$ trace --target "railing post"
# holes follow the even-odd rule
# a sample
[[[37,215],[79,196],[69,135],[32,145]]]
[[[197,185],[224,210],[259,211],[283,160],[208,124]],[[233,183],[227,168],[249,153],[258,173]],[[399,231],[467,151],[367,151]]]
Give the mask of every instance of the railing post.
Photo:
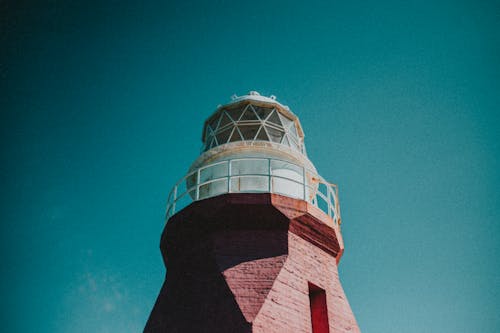
[[[172,208],[171,213],[172,211],[172,215],[175,214],[176,205],[177,195],[177,185],[175,185],[173,195],[173,199]]]
[[[228,182],[227,193],[231,193],[231,182],[232,164],[232,160],[228,160],[228,168],[227,172],[228,178]]]
[[[307,201],[306,196],[307,180],[306,175],[306,171],[305,166],[302,167],[303,177],[303,200],[306,201]]]
[[[197,202],[200,198],[200,184],[201,168],[198,168],[196,174],[197,181],[196,182],[196,195],[195,197]],[[189,193],[188,194],[189,196]]]
[[[268,160],[268,189],[269,193],[272,193],[273,188],[272,187],[272,182],[271,165],[271,161],[272,161],[269,157]]]
[[[330,184],[327,184],[325,181],[325,185],[329,185],[327,187],[327,191],[328,209],[328,216],[335,220],[334,216],[332,216],[333,211],[332,206],[331,200],[332,200],[331,196],[332,188]]]
[[[339,204],[339,191],[337,186],[335,186],[335,209],[336,223],[339,227],[340,226],[341,220]]]

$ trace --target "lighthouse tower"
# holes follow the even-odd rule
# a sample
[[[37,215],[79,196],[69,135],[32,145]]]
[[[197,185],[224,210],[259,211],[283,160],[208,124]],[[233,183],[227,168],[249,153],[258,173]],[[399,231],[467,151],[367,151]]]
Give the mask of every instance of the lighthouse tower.
[[[321,178],[307,156],[304,144],[304,134],[299,120],[288,107],[279,103],[274,96],[265,97],[251,91],[248,95],[232,98],[231,102],[218,108],[205,122],[202,135],[203,151],[191,166],[188,172],[174,187],[168,199],[166,226],[162,235],[160,246],[167,272],[165,281],[144,330],[148,333],[183,333],[200,332],[237,333],[241,332],[322,333],[360,332],[339,280],[337,267],[344,250],[340,227],[341,221],[337,187]]]

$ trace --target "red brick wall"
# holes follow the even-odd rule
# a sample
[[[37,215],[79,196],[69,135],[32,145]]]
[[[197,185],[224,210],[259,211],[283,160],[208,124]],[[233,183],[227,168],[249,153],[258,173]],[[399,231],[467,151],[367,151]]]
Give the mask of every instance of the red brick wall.
[[[312,332],[309,292],[309,282],[325,290],[330,333],[360,332],[338,278],[337,263],[343,249],[339,231],[327,226],[308,212],[302,201],[268,194],[231,194],[196,202],[177,214],[167,223],[162,239],[161,247],[167,267],[167,277],[145,328],[147,333],[174,332],[225,332],[308,333]],[[274,204],[277,198],[280,205]]]
[[[359,332],[359,329],[340,283],[338,275],[337,265],[334,257],[292,233],[288,233],[289,252],[287,259],[270,292],[263,306],[253,324],[253,332],[279,333],[292,332],[312,333],[308,282],[312,283],[325,290],[326,294],[330,333]]]

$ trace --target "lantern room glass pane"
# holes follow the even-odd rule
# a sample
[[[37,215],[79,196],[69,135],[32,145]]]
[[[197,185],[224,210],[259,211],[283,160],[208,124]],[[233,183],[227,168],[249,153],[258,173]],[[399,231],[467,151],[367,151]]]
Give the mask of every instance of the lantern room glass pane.
[[[232,121],[229,117],[226,112],[223,112],[223,114],[221,120],[219,124],[219,128],[221,128],[231,123],[232,123]]]
[[[270,114],[273,110],[272,108],[263,107],[259,106],[253,106],[254,109],[256,113],[261,120],[265,120]]]
[[[278,193],[283,194],[291,197],[303,199],[304,195],[304,184],[303,169],[296,165],[288,162],[276,160],[271,160],[271,174],[273,175],[272,184],[272,193]]]
[[[279,116],[282,123],[285,128],[288,128],[293,122],[293,121],[280,113]]]
[[[200,169],[200,176],[199,183],[201,184],[208,181],[219,178],[223,178],[227,176],[228,176],[228,163],[229,162],[225,161],[220,163],[206,167],[207,168]]]
[[[219,145],[227,143],[232,130],[232,128],[228,128],[223,130],[216,135],[217,141]]]
[[[269,192],[269,177],[265,176],[238,176],[231,178],[231,192],[235,193],[242,192]]]
[[[229,140],[229,142],[242,141],[242,138],[239,131],[237,127],[234,127],[233,133],[232,134]]]
[[[303,182],[303,169],[300,167],[294,164],[284,161],[276,160],[272,160],[271,163],[271,174],[275,174],[277,170],[288,170],[293,171],[293,176],[288,178],[290,178],[300,182]]]
[[[282,138],[284,134],[284,132],[268,126],[266,126],[266,130],[272,142],[281,143]]]
[[[211,129],[215,130],[218,126],[218,125],[220,118],[220,114],[216,114],[209,122],[209,125]]]
[[[295,123],[291,122],[293,123],[288,127],[290,132],[291,133],[296,137],[298,137],[298,135]]]
[[[236,108],[231,108],[226,110],[227,114],[231,117],[233,121],[237,122],[239,119],[243,111],[241,107],[234,107]]]
[[[256,140],[270,141],[268,136],[263,126],[261,126],[259,131],[255,139]]]
[[[289,146],[290,146],[289,140],[288,139],[286,134],[283,138],[282,143],[283,144]]]
[[[245,159],[243,160],[235,160],[231,161],[231,175],[244,175],[253,174],[268,175],[269,161],[266,159]]]
[[[290,137],[289,142],[291,147],[296,149],[300,151],[300,146],[297,142],[293,137]]]
[[[243,136],[244,140],[252,140],[255,138],[260,126],[258,125],[239,125],[238,127],[240,131],[240,132]]]
[[[270,123],[277,126],[282,127],[284,127],[283,126],[276,110],[275,111],[274,110],[266,121],[268,123]]]
[[[243,113],[239,121],[259,121],[259,120],[253,109],[252,105],[248,105],[244,112]]]
[[[303,200],[304,194],[304,189],[303,185],[289,179],[273,177],[272,180],[272,193],[276,193],[281,194],[286,196]]]

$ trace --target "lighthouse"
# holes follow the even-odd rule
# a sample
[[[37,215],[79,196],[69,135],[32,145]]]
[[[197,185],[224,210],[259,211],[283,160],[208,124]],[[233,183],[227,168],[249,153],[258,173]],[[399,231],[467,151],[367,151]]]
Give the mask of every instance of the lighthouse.
[[[323,179],[307,156],[304,140],[304,132],[297,116],[286,106],[278,102],[275,96],[265,97],[253,91],[243,96],[233,96],[229,103],[218,107],[204,123],[202,138],[203,145],[201,154],[191,165],[186,175],[175,184],[167,200],[166,225],[161,237],[160,247],[167,273],[164,283],[144,329],[146,333],[216,332],[221,333],[257,332],[268,333],[331,333],[360,332],[339,279],[338,266],[344,250],[338,190],[337,186]]]

